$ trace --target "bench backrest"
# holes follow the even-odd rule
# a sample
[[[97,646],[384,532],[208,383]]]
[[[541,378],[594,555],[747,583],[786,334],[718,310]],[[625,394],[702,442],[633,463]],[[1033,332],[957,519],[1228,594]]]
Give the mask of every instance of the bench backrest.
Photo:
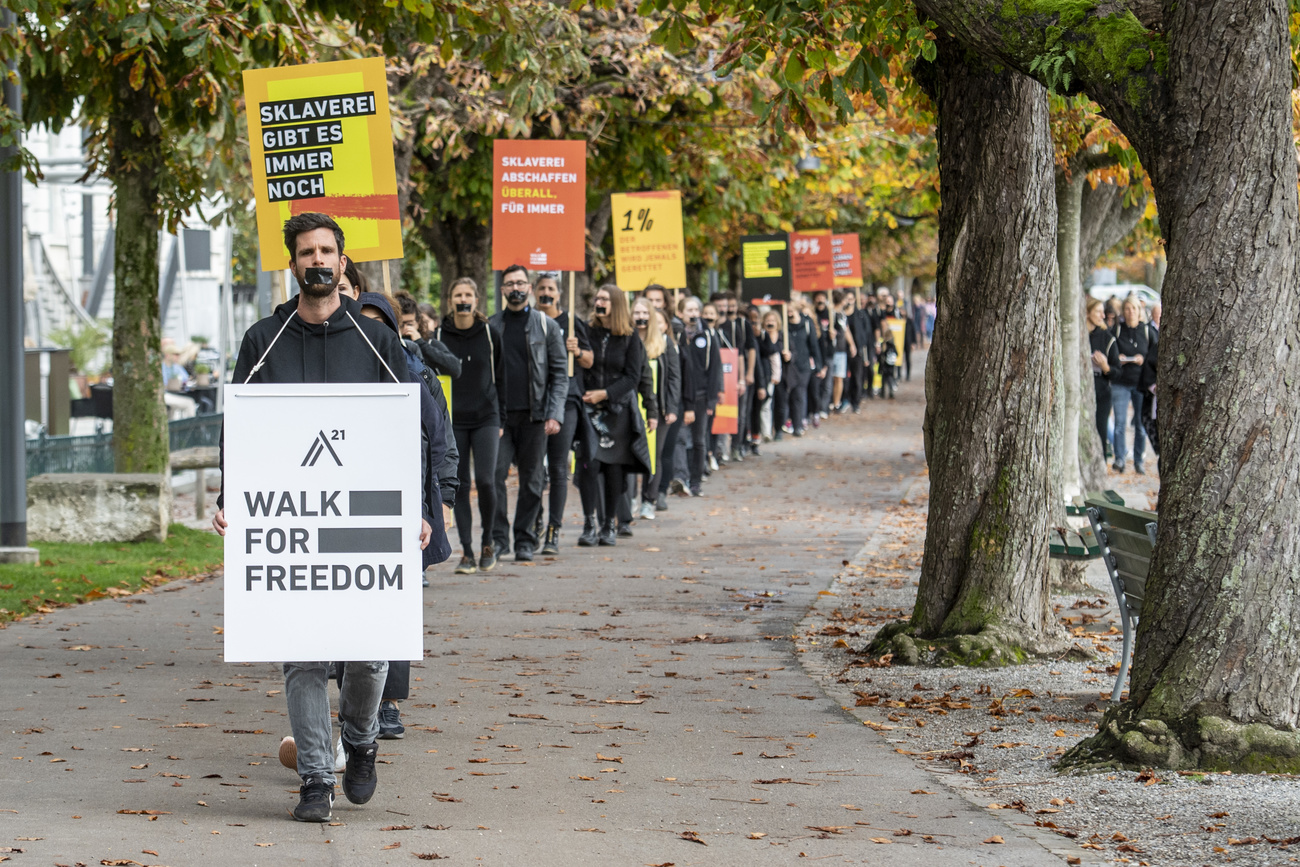
[[[1145,595],[1145,584],[1154,547],[1153,532],[1157,517],[1155,513],[1115,505],[1099,498],[1089,497],[1087,503],[1090,521],[1103,549],[1103,557],[1116,589],[1117,597],[1122,598],[1133,616],[1139,615]]]

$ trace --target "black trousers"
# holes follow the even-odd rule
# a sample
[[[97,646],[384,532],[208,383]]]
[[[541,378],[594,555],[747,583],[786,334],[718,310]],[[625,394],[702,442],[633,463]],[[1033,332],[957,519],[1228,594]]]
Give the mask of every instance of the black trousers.
[[[680,429],[680,419],[672,425],[664,425],[661,421],[656,433],[655,474],[643,477],[642,488],[642,500],[653,503],[657,500],[662,482],[666,478],[671,479],[671,471],[665,476],[665,463],[671,452],[668,441],[671,437],[675,443],[675,432]]]
[[[549,479],[549,518],[548,525],[557,529],[562,526],[569,483],[569,469],[570,455],[577,426],[579,407],[570,399],[565,405],[565,412],[560,432],[548,437],[547,448],[547,459]]]
[[[731,448],[733,452],[740,451],[742,443],[748,442],[751,429],[750,420],[756,385],[746,383],[744,393],[738,396],[737,419],[737,433],[732,437]]]
[[[848,358],[848,381],[845,388],[845,396],[854,409],[858,408],[862,399],[865,366],[861,351]]]
[[[691,437],[692,447],[689,458],[689,482],[692,493],[698,493],[701,487],[704,469],[706,465],[708,454],[707,448],[712,417],[702,409],[696,413],[695,420],[689,427]],[[702,399],[697,403],[702,407],[707,405],[706,401]]]
[[[505,487],[510,467],[513,463],[518,468],[519,490],[513,527],[513,537],[516,547],[523,545],[534,550],[539,546],[535,531],[535,523],[541,507],[541,497],[544,478],[542,464],[547,442],[543,421],[532,421],[528,411],[509,412],[503,424],[503,430],[498,447],[495,480],[496,496],[493,538],[495,547],[501,552],[508,550],[511,526],[508,516],[508,506]]]
[[[606,464],[596,461],[592,464],[593,474],[599,481],[600,486],[603,490],[603,496],[597,499],[598,520],[603,524],[608,520],[613,520],[620,517],[620,503],[625,497],[627,468],[620,464]],[[626,503],[622,503],[623,511],[627,510]],[[630,520],[629,513],[624,520]]]
[[[492,543],[496,504],[495,478],[498,446],[500,438],[498,425],[491,424],[478,428],[453,428],[459,455],[458,473],[460,484],[460,493],[454,507],[455,521],[464,556],[474,557],[472,534],[472,512],[470,493],[471,465],[478,494],[482,544]]]
[[[1094,374],[1094,387],[1096,399],[1095,416],[1095,423],[1102,445],[1103,458],[1110,444],[1110,440],[1108,435],[1109,421],[1112,409],[1112,399],[1110,383],[1105,377]]]
[[[777,389],[774,407],[774,426],[777,431],[787,418],[795,431],[801,431],[809,414],[808,398],[809,394],[809,380],[800,381],[792,376],[784,379]],[[811,380],[818,383],[822,380]]]

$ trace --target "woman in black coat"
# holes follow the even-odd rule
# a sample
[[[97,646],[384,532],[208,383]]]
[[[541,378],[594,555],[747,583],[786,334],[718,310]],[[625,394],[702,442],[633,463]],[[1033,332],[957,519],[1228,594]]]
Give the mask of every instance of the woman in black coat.
[[[1106,314],[1104,302],[1092,298],[1087,305],[1087,319],[1095,398],[1095,425],[1102,443],[1103,455],[1110,457],[1111,447],[1109,435],[1109,421],[1111,413],[1111,382],[1120,365],[1117,342],[1106,326]]]
[[[625,474],[629,472],[649,472],[651,463],[645,429],[636,400],[644,365],[644,348],[634,331],[625,295],[616,285],[600,287],[594,299],[594,313],[590,320],[589,337],[594,357],[593,364],[584,374],[584,404],[597,438],[593,458],[586,470],[604,481],[604,496],[597,499],[599,530],[596,534],[597,516],[589,515],[579,545],[590,546],[595,540],[600,545],[615,546],[617,505],[625,489]],[[647,406],[648,418],[658,419],[655,407]]]
[[[689,473],[690,496],[700,496],[704,469],[708,454],[708,436],[714,412],[723,390],[723,379],[718,340],[701,319],[702,307],[698,299],[692,296],[687,298],[682,308],[685,325],[680,342],[682,369],[682,407],[684,423],[689,429],[692,440]]]
[[[781,354],[784,366],[781,384],[777,391],[774,424],[777,428],[776,438],[780,438],[782,424],[788,424],[788,429],[797,437],[802,436],[805,422],[808,416],[808,388],[813,376],[821,371],[823,362],[813,321],[808,317],[802,315],[796,305],[787,303],[789,345]]]

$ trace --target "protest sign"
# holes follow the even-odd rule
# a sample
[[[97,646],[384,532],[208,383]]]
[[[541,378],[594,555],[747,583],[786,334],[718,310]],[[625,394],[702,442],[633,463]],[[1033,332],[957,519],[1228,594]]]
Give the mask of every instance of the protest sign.
[[[828,291],[835,288],[831,241],[831,234],[829,230],[812,230],[790,233],[792,287],[795,291],[805,292]]]
[[[784,233],[768,235],[754,235],[741,237],[742,299],[763,304],[789,301],[791,296],[789,237]]]
[[[262,270],[282,270],[290,264],[283,237],[283,223],[296,213],[319,212],[332,216],[344,231],[347,242],[344,253],[354,262],[402,258],[403,254],[385,66],[382,57],[243,71],[243,78]]]
[[[832,234],[832,254],[834,274],[834,285],[839,288],[859,287],[863,285],[860,244],[858,233]]]
[[[724,390],[722,398],[717,405],[711,427],[711,434],[738,434],[739,352],[735,348],[720,348],[719,352],[722,365]]]
[[[495,140],[493,151],[492,269],[500,271],[512,265],[521,265],[531,269],[585,271],[586,226],[585,222],[586,184],[585,180],[586,142],[561,140]]]
[[[616,283],[626,291],[639,291],[654,283],[670,288],[683,288],[686,284],[686,262],[683,236],[680,191],[635,192],[611,194]]]
[[[225,512],[229,524],[225,539],[224,637],[226,662],[415,659],[423,658],[422,560],[419,542],[422,514],[419,384],[319,384],[231,385],[225,386]]]

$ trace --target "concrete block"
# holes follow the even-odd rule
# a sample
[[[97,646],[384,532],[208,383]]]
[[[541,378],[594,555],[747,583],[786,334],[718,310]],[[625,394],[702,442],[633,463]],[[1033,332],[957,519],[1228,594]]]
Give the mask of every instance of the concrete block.
[[[165,541],[172,514],[172,494],[169,476],[148,474],[88,474],[45,474],[29,479],[27,485],[27,529],[29,538],[35,541],[87,543],[109,541]]]
[[[0,547],[0,564],[34,564],[40,561],[38,549],[27,547]]]

